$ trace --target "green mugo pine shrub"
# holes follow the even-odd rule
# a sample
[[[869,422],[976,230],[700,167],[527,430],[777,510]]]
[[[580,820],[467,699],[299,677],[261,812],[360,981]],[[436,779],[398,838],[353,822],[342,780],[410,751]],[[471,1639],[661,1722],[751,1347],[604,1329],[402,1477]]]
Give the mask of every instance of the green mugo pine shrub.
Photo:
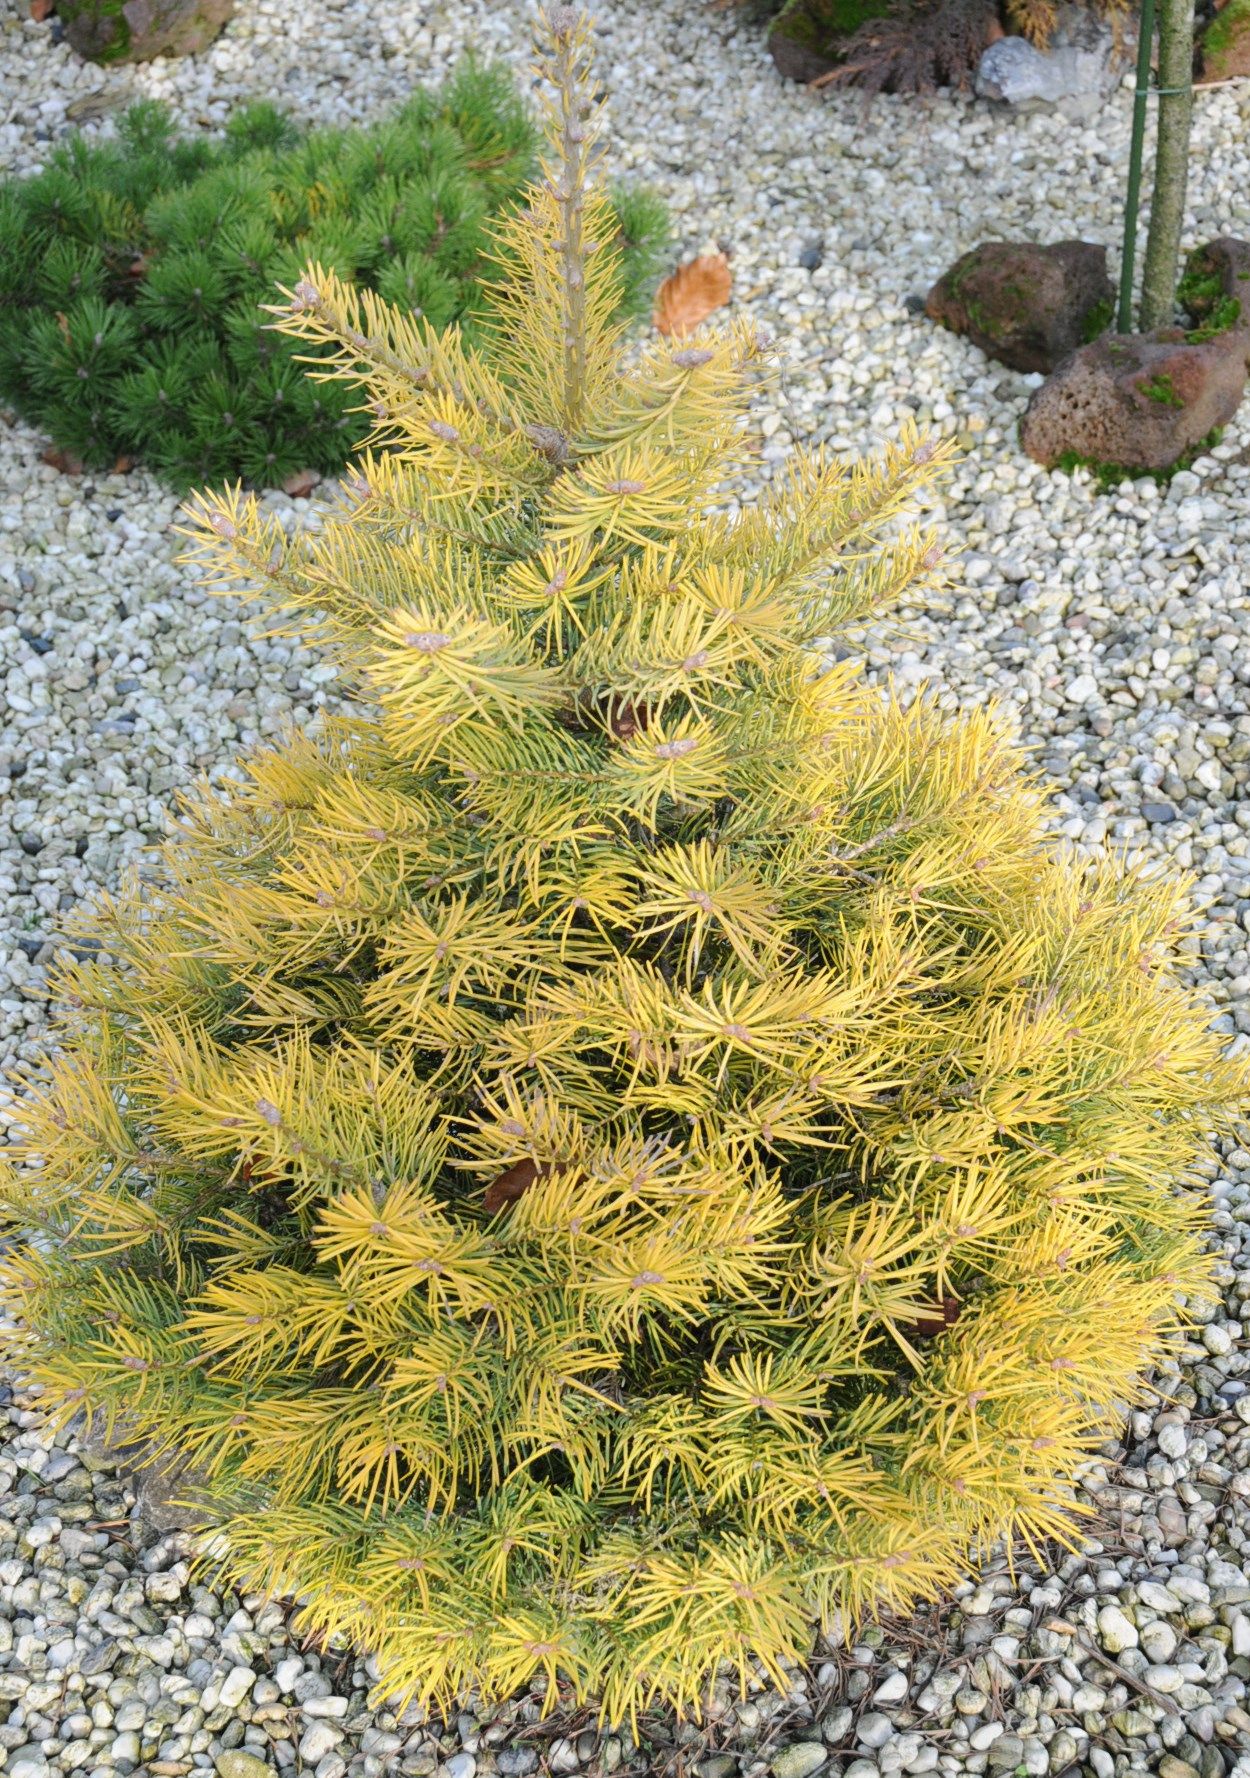
[[[735,518],[712,504],[741,455],[743,417],[762,347],[746,327],[655,344],[623,364],[613,214],[589,180],[594,124],[584,24],[557,10],[545,52],[556,90],[545,173],[511,223],[492,358],[312,266],[294,289],[281,326],[314,353],[314,376],[367,392],[377,430],[321,530],[293,541],[239,491],[195,502],[189,527],[210,578],[263,588],[296,634],[314,626],[359,692],[360,714],[253,758],[237,785],[195,795],[156,880],[96,916],[102,957],[67,966],[62,1042],[30,1104],[27,1157],[10,1171],[4,1291],[53,1414],[89,1410],[199,1465],[216,1523],[210,1554],[236,1584],[295,1596],[305,1629],[376,1650],[383,1692],[448,1702],[467,1689],[596,1699],[613,1720],[656,1700],[697,1711],[712,1685],[804,1657],[814,1628],[940,1593],[994,1537],[1031,1547],[1069,1535],[1072,1475],[1209,1286],[1191,1170],[1248,1084],[1175,974],[1183,918],[1177,882],[1055,848],[1040,793],[989,716],[902,705],[829,658],[824,639],[937,571],[933,539],[897,521],[942,454],[913,435],[863,465],[799,456],[781,485]]]
[[[120,457],[145,461],[178,489],[229,478],[272,486],[303,470],[337,474],[368,436],[369,424],[345,383],[314,384],[301,372],[294,343],[271,331],[263,307],[313,259],[442,328],[458,320],[469,334],[483,320],[483,282],[494,276],[492,222],[519,201],[533,168],[537,132],[505,72],[466,66],[439,93],[420,91],[393,117],[368,129],[300,131],[270,104],[252,105],[233,116],[220,143],[175,138],[166,109],[149,101],[130,108],[115,140],[91,147],[79,137],[56,149],[45,171],[0,188],[0,394],[88,468],[108,468]],[[648,192],[614,192],[614,222],[627,269],[619,300],[630,314],[643,305],[665,229],[663,209]]]

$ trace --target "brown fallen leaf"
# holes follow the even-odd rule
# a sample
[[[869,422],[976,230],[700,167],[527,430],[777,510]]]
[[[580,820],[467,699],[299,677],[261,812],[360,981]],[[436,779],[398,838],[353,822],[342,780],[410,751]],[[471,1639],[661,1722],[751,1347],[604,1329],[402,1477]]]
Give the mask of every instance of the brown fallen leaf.
[[[50,446],[41,453],[41,461],[66,475],[75,476],[82,475],[84,468],[83,460],[74,453],[54,446]]]
[[[696,328],[712,313],[727,303],[731,293],[732,279],[728,258],[720,252],[701,256],[678,267],[660,286],[656,295],[653,319],[657,331],[667,336],[686,334]]]
[[[540,1169],[531,1158],[525,1157],[504,1171],[488,1186],[483,1198],[483,1208],[488,1216],[496,1215],[506,1204],[517,1201],[539,1176]]]
[[[123,454],[117,457],[112,467],[112,474],[127,474],[134,468],[137,460],[134,456]]]
[[[961,1312],[962,1304],[959,1298],[944,1295],[934,1306],[933,1312],[905,1325],[903,1331],[909,1338],[934,1338],[956,1322]]]
[[[294,473],[286,478],[282,485],[284,493],[293,498],[307,497],[320,482],[322,478],[318,471],[310,469]]]
[[[30,0],[29,10],[31,19],[37,22],[44,22],[55,10],[56,0]]]
[[[645,731],[649,724],[651,712],[647,705],[626,700],[616,703],[612,708],[610,719],[611,730],[616,739],[627,740],[635,734]]]
[[[557,1163],[536,1164],[531,1158],[526,1157],[511,1166],[490,1183],[483,1197],[483,1208],[488,1216],[494,1216],[507,1205],[520,1199],[533,1183],[565,1170],[563,1164]]]
[[[583,694],[561,709],[559,718],[564,726],[576,733],[597,732],[603,724],[617,740],[626,740],[648,727],[652,713],[648,705],[626,699],[605,699]]]
[[[239,1176],[242,1183],[259,1192],[266,1190],[279,1182],[279,1175],[274,1172],[263,1170],[259,1167],[253,1157],[247,1156],[242,1163]]]

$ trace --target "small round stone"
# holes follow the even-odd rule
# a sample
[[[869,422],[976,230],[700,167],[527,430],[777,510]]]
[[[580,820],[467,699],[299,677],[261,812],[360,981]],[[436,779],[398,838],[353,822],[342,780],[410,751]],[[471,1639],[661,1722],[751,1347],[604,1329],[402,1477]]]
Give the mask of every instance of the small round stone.
[[[775,1778],[808,1778],[823,1766],[827,1757],[827,1748],[819,1741],[795,1743],[781,1750],[771,1761],[771,1770]]]
[[[274,1778],[274,1767],[257,1755],[244,1750],[231,1750],[218,1754],[214,1767],[219,1778]]]
[[[1174,1459],[1184,1458],[1188,1447],[1188,1442],[1184,1428],[1172,1421],[1159,1428],[1157,1436],[1160,1450],[1165,1456]]]

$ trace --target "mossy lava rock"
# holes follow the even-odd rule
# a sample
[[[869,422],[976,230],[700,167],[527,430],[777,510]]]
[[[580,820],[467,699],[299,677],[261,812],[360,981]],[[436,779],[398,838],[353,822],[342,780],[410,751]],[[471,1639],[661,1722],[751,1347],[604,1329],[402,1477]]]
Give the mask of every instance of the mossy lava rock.
[[[770,27],[767,45],[779,72],[787,78],[805,83],[816,79],[836,68],[844,58],[846,45],[865,22],[884,16],[888,10],[888,0],[788,0]]]
[[[1206,28],[1201,39],[1199,57],[1201,77],[1208,81],[1221,81],[1250,76],[1250,0],[1226,0]]]
[[[1230,236],[1223,236],[1199,246],[1189,254],[1177,292],[1178,300],[1195,328],[1213,334],[1235,329],[1250,329],[1250,241]]]
[[[1114,293],[1106,269],[1106,248],[1077,239],[1042,246],[1026,242],[985,242],[965,254],[932,287],[926,301],[926,313],[942,326],[966,337],[991,357],[1023,372],[1049,372],[1072,351],[1104,330],[1111,318]]]
[[[1250,335],[1235,330],[1203,340],[1172,327],[1141,335],[1107,335],[1071,354],[1051,377],[1035,391],[1021,422],[1020,439],[1027,454],[1049,468],[1077,462],[1098,468],[1150,473],[1170,470],[1232,418],[1243,396],[1250,353]]]
[[[104,63],[147,61],[159,56],[182,56],[200,52],[214,40],[235,10],[235,0],[59,0],[58,13],[71,46],[86,59]]]

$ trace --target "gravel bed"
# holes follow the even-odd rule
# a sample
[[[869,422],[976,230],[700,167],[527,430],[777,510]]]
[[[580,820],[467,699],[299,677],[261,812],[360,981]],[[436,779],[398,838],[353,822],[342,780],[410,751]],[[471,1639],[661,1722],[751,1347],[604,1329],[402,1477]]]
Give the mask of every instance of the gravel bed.
[[[1125,91],[1089,126],[1003,115],[962,100],[874,102],[784,87],[766,61],[758,28],[691,0],[613,0],[600,24],[601,68],[612,95],[614,167],[657,184],[672,208],[683,254],[719,243],[734,255],[736,299],[779,339],[784,365],[759,402],[759,482],[801,441],[860,451],[913,417],[958,435],[966,454],[930,511],[962,560],[947,600],[861,642],[870,669],[959,702],[996,698],[1054,786],[1056,823],[1076,843],[1110,839],[1193,870],[1203,904],[1191,960],[1232,1045],[1250,1042],[1250,806],[1241,799],[1250,749],[1250,404],[1217,447],[1163,491],[1141,481],[1108,498],[1022,458],[1013,433],[1031,384],[924,321],[916,300],[958,253],[988,234],[1117,241],[1128,119]],[[823,1648],[788,1690],[719,1698],[704,1727],[644,1720],[637,1734],[601,1734],[589,1715],[540,1726],[530,1700],[444,1724],[368,1707],[369,1663],[299,1646],[279,1606],[219,1593],[189,1577],[186,1548],[107,1455],[43,1426],[36,1397],[0,1385],[0,1750],[4,1778],[50,1774],[435,1774],[440,1778],[653,1769],[704,1778],[875,1778],[896,1772],[1250,1775],[1250,1369],[1241,1329],[1250,1312],[1250,1153],[1229,1147],[1211,1178],[1224,1299],[1086,1480],[1089,1538],[1045,1567],[995,1560],[945,1608],[868,1630],[855,1646]],[[200,594],[174,562],[176,502],[146,474],[68,479],[40,462],[41,438],[18,424],[3,430],[0,517],[0,1074],[35,1054],[47,1016],[45,969],[75,904],[115,879],[162,831],[176,789],[334,702],[332,674],[305,650],[257,637],[248,614]],[[218,44],[197,60],[107,71],[81,64],[10,0],[0,1],[0,166],[30,171],[66,129],[104,130],[131,96],[162,96],[188,128],[215,128],[241,97],[273,94],[317,122],[370,118],[451,65],[466,44],[525,65],[524,5],[245,1]],[[1250,231],[1250,82],[1199,96],[1190,213],[1194,239]],[[272,496],[292,524],[313,507]]]

